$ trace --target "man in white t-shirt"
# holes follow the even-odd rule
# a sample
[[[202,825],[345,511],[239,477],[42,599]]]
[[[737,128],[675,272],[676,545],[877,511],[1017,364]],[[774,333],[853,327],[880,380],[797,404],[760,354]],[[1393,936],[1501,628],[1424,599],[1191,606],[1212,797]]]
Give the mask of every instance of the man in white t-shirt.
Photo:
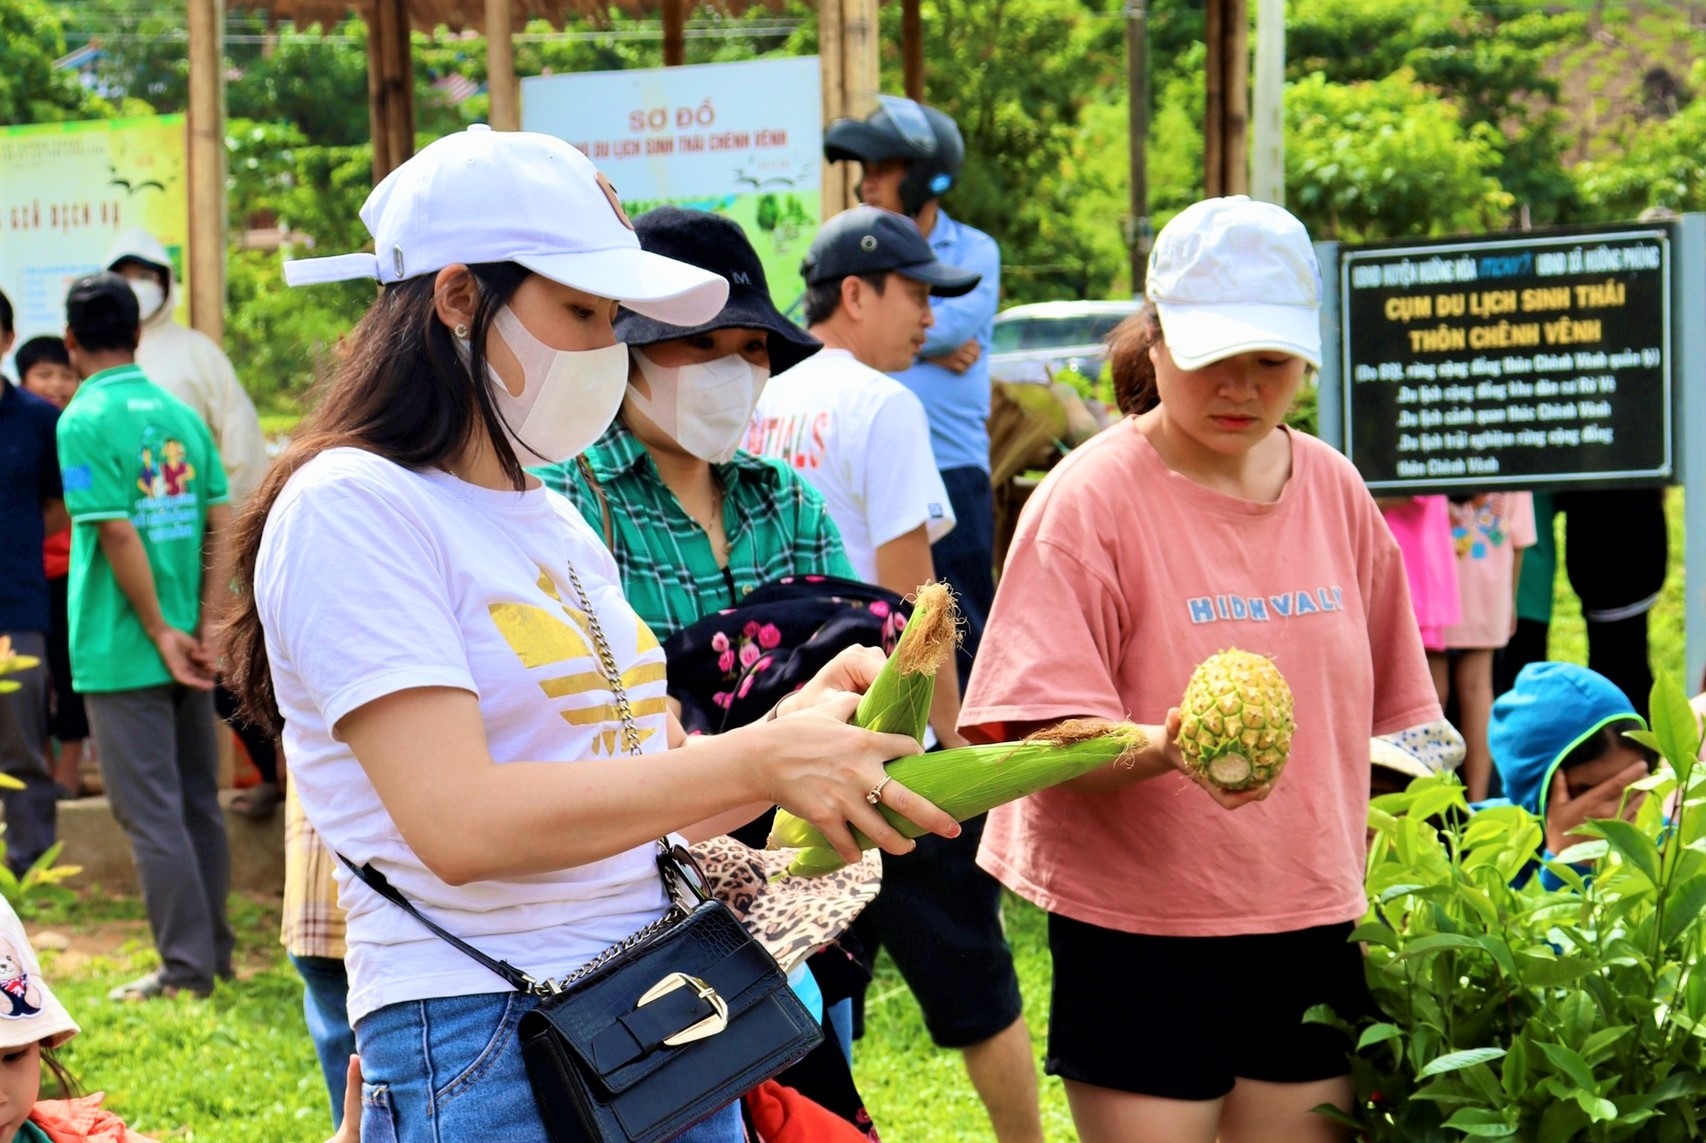
[[[929,545],[953,528],[954,516],[932,455],[927,417],[919,399],[884,372],[908,365],[932,322],[929,297],[960,295],[975,287],[978,277],[939,262],[910,219],[871,207],[856,207],[828,221],[815,239],[804,261],[806,323],[826,349],[773,379],[760,398],[747,444],[751,451],[786,460],[822,494],[860,578],[908,596],[934,576]]]
[[[826,222],[804,259],[806,322],[825,349],[771,380],[760,399],[746,446],[753,452],[785,459],[822,494],[860,576],[906,596],[934,576],[930,544],[954,527],[954,514],[934,457],[925,407],[914,393],[887,374],[911,367],[933,322],[930,297],[960,297],[977,287],[980,275],[942,263],[909,217],[862,205]],[[960,838],[926,839],[907,857],[884,861],[884,887],[854,929],[873,954],[878,941],[887,948],[923,1008],[928,1029],[938,1046],[960,1050],[1001,1143],[1040,1140],[1035,1071],[1010,951],[1000,924],[1000,885],[974,864],[982,817],[964,823]],[[930,725],[944,746],[959,746],[957,673],[939,671]]]

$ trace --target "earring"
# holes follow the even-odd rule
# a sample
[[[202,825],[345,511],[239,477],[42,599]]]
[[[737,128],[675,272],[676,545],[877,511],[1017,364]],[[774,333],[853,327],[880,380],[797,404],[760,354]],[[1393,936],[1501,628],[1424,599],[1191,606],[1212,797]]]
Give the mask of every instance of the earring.
[[[454,328],[453,332],[457,338],[465,340],[469,337],[470,331],[469,326],[465,323],[458,323]]]

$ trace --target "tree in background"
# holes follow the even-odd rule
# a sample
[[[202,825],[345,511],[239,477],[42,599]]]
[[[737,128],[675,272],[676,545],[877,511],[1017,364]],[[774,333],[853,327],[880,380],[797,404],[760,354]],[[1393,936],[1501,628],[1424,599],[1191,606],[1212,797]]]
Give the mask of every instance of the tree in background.
[[[1648,206],[1706,207],[1706,112],[1693,99],[1706,74],[1688,65],[1706,52],[1690,7],[1649,0],[1559,0],[1543,7],[1468,0],[1293,0],[1288,5],[1287,201],[1319,236],[1356,240],[1520,225],[1627,218]],[[967,171],[947,206],[1003,244],[1005,303],[1129,293],[1126,97],[1123,0],[923,0],[927,98],[956,117],[968,139]],[[281,226],[294,251],[355,248],[366,239],[356,214],[369,182],[365,25],[354,18],[309,35],[245,11],[227,14],[233,239],[252,226]],[[0,118],[9,123],[184,110],[186,49],[181,3],[161,0],[0,0]],[[289,408],[363,302],[359,287],[284,292],[278,281],[276,253],[233,245],[228,336],[261,405]],[[1157,227],[1201,194],[1204,47],[1202,0],[1148,0],[1151,133],[1147,149],[1151,223]],[[446,31],[413,37],[419,141],[423,143],[486,116],[485,58],[483,37]],[[518,75],[647,67],[662,63],[656,27],[618,19],[605,27],[575,20],[561,36],[534,22],[515,45]],[[786,0],[730,19],[702,6],[685,46],[690,64],[816,51],[815,4]],[[880,7],[882,88],[902,89],[898,3]],[[99,40],[93,93],[51,65],[59,53]]]

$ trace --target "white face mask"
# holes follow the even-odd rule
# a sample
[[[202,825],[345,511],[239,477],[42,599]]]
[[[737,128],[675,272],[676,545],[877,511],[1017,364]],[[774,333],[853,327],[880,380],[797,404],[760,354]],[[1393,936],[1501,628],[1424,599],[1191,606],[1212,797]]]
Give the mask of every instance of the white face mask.
[[[130,279],[129,284],[139,303],[141,319],[145,321],[155,315],[163,306],[165,299],[164,289],[159,282],[151,278]]]
[[[714,360],[674,367],[661,366],[651,361],[641,349],[632,353],[651,390],[648,398],[630,384],[627,396],[634,406],[688,453],[710,463],[723,463],[732,458],[745,436],[756,404],[771,373],[767,367],[755,366],[739,355],[728,355]]]
[[[523,391],[515,397],[488,362],[489,384],[511,445],[523,466],[558,463],[578,455],[597,440],[616,417],[625,390],[628,367],[627,347],[621,343],[590,351],[558,350],[538,340],[505,304],[493,317],[492,330],[514,354],[523,371]]]

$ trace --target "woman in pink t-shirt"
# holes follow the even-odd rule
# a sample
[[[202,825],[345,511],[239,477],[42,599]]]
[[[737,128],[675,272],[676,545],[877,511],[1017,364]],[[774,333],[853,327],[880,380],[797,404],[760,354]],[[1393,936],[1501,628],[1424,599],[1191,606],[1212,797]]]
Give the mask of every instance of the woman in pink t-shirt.
[[[1047,910],[1054,967],[1047,1070],[1063,1078],[1079,1135],[1087,1143],[1141,1139],[1319,1141],[1344,1137],[1309,1107],[1351,1099],[1347,1038],[1301,1017],[1319,1002],[1351,1015],[1369,1002],[1358,948],[1347,939],[1366,906],[1362,884],[1371,738],[1440,719],[1398,549],[1354,468],[1330,447],[1280,425],[1310,367],[1320,363],[1319,270],[1303,225],[1279,207],[1239,197],[1204,201],[1179,214],[1158,236],[1148,275],[1149,307],[1117,329],[1111,343],[1116,387],[1126,418],[1071,454],[1043,483],[1022,516],[989,622],[986,646],[971,681],[960,725],[973,740],[1005,739],[1072,716],[1150,722],[1153,746],[1130,768],[1112,767],[992,812],[979,861],[1013,890]],[[1195,664],[1229,645],[1271,655],[1296,692],[1296,731],[1288,769],[1270,790],[1228,795],[1192,781],[1175,746],[1179,701]]]

